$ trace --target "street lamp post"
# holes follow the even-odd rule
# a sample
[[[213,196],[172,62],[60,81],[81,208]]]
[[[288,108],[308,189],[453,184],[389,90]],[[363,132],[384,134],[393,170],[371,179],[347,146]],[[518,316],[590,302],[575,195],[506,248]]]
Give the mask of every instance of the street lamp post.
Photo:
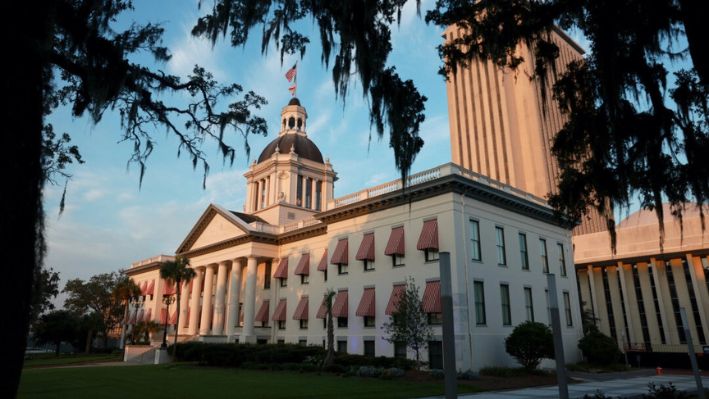
[[[166,305],[166,312],[164,324],[164,328],[163,341],[161,347],[163,349],[167,349],[167,329],[169,317],[169,308],[171,304],[175,302],[175,297],[171,296],[163,296],[162,302]]]

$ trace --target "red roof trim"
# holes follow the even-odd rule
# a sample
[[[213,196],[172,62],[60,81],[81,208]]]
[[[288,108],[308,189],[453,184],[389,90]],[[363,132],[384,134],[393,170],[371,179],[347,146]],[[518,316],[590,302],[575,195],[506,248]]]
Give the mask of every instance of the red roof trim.
[[[386,308],[385,313],[387,315],[392,315],[397,309],[400,298],[405,292],[405,284],[401,283],[393,286],[391,295]]]
[[[421,234],[417,243],[417,250],[439,250],[438,239],[438,228],[436,219],[435,219],[425,221],[422,229]]]
[[[426,283],[426,287],[423,296],[422,307],[425,313],[442,313],[442,310],[440,296],[440,281],[430,281]]]
[[[309,266],[310,254],[308,253],[303,253],[300,259],[296,269],[294,273],[296,275],[309,275]]]
[[[375,257],[375,240],[374,233],[367,233],[363,235],[363,237],[360,246],[356,255],[356,260],[365,261],[374,261]]]
[[[332,309],[333,317],[341,317],[345,318],[348,317],[348,290],[342,290],[337,293],[334,304]]]
[[[263,322],[267,322],[268,320],[269,306],[269,300],[264,300],[259,310],[256,315],[255,320],[256,321]]]
[[[280,300],[275,310],[273,315],[272,320],[277,321],[284,321],[286,320],[286,316],[287,300],[285,299],[280,299]]]
[[[337,245],[330,262],[332,264],[339,264],[348,265],[348,238],[343,238],[338,241]]]
[[[366,316],[371,317],[375,317],[376,313],[375,289],[373,288],[365,288],[362,295],[359,305],[356,312],[356,316],[364,317]]]
[[[404,256],[405,252],[405,237],[404,226],[392,228],[390,236],[387,245],[385,249],[385,255],[390,256],[395,255]]]
[[[281,260],[274,275],[273,276],[274,278],[287,279],[288,277],[288,257],[285,257],[281,259]]]
[[[309,316],[308,312],[309,308],[309,303],[308,296],[302,296],[300,300],[293,316],[293,320],[308,320]]]

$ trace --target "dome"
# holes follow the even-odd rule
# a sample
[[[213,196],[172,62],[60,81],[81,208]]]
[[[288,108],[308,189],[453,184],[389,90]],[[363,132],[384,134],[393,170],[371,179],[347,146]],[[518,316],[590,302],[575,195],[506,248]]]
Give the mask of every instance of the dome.
[[[301,104],[298,98],[294,97],[289,101],[288,106],[294,105],[301,106]]]
[[[300,158],[304,158],[319,163],[324,163],[322,155],[320,151],[313,141],[301,134],[293,133],[287,133],[279,136],[266,146],[258,158],[258,164],[270,158],[276,150],[278,148],[280,154],[289,154],[291,147],[294,147],[294,151]],[[291,101],[298,101],[294,97]]]
[[[619,228],[632,227],[644,225],[659,225],[656,213],[654,210],[640,209],[620,221],[617,226]],[[693,203],[687,205],[683,213],[683,220],[686,222],[692,219],[700,219],[699,208]],[[667,203],[663,203],[663,218],[666,225],[676,222],[673,215],[672,216],[670,205]],[[707,210],[705,207],[705,213]]]

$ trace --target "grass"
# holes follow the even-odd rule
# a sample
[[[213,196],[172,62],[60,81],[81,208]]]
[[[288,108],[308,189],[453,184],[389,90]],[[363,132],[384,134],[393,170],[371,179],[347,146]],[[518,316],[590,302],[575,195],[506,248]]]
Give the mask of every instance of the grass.
[[[70,355],[66,354],[57,356],[54,354],[49,354],[35,355],[25,360],[24,365],[25,368],[34,368],[69,365],[77,365],[91,363],[96,363],[116,361],[122,361],[122,355],[120,354],[98,354],[88,355],[84,354],[76,355]]]
[[[116,366],[69,368],[25,369],[22,376],[19,398],[111,398],[122,399],[133,397],[170,398],[168,399],[207,397],[211,399],[240,397],[277,398],[405,398],[443,395],[443,382],[415,382],[403,380],[384,380],[371,378],[343,377],[327,374],[280,372],[234,369],[220,369],[181,364],[154,366]],[[478,388],[468,385],[459,385],[459,393],[479,392]]]

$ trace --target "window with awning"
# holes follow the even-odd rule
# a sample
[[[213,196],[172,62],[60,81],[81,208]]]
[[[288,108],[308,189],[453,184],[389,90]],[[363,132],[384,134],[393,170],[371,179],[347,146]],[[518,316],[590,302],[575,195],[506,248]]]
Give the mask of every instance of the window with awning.
[[[327,261],[328,251],[326,247],[317,268],[318,271],[327,272]]]
[[[370,287],[364,289],[361,299],[356,312],[356,316],[363,317],[374,317],[376,313],[375,310],[376,305],[375,300],[375,287]]]
[[[272,320],[277,321],[285,321],[286,319],[286,315],[287,301],[284,297],[284,299],[280,299],[278,304],[273,314],[272,319]]]
[[[333,317],[344,318],[348,317],[348,290],[340,290],[336,295],[335,300],[332,311],[333,313]]]
[[[423,297],[422,306],[425,313],[442,313],[442,310],[440,296],[440,281],[436,280],[426,282],[426,286]]]
[[[294,273],[296,275],[303,275],[308,276],[309,274],[309,266],[310,254],[308,253],[303,253],[301,257]]]
[[[308,320],[309,316],[308,314],[309,308],[309,303],[308,296],[302,296],[296,308],[293,318],[295,320]]]
[[[154,295],[155,280],[151,280],[151,281],[147,286],[145,295]]]
[[[316,318],[323,319],[325,319],[327,315],[327,307],[326,300],[324,297],[323,300],[319,308],[317,313]]]
[[[423,227],[417,243],[417,250],[433,250],[438,251],[439,247],[438,240],[438,232],[437,219],[433,219],[425,221]]]
[[[338,274],[347,274],[348,256],[348,238],[343,238],[338,241],[336,248],[331,259],[330,263],[338,265]]]
[[[287,279],[288,277],[288,257],[285,257],[281,259],[281,260],[273,277],[276,278],[283,279]]]
[[[391,315],[397,310],[400,299],[405,293],[405,287],[406,287],[404,283],[400,283],[393,286],[392,292],[385,311],[385,315]]]
[[[264,300],[255,317],[255,321],[265,323],[263,324],[268,323],[269,305],[269,300]]]
[[[385,255],[390,256],[398,255],[399,256],[405,256],[405,239],[404,226],[397,227],[392,228],[389,239],[386,246],[385,251]]]
[[[143,281],[140,285],[140,287],[141,295],[144,296],[148,294],[146,294],[147,290],[147,285],[148,285],[147,281]]]
[[[373,264],[375,257],[375,240],[374,233],[365,233],[363,237],[362,241],[356,255],[356,260],[362,261],[364,266],[364,271],[374,270]]]

